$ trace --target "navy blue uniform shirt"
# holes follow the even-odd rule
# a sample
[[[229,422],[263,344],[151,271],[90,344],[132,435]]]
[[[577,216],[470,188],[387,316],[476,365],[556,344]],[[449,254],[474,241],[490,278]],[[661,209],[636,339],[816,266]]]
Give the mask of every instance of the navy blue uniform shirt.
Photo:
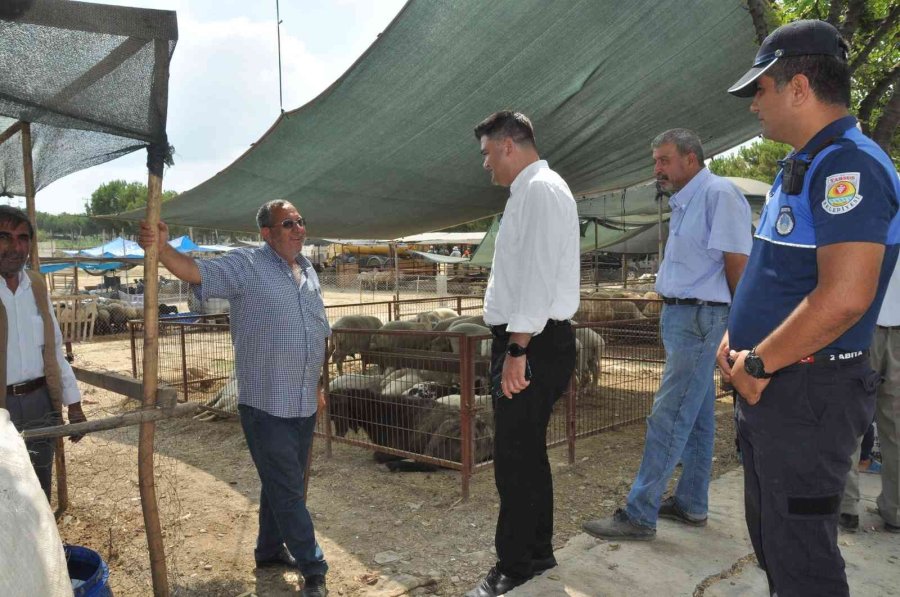
[[[900,240],[900,182],[892,161],[876,144],[857,129],[855,117],[847,116],[831,123],[814,136],[794,157],[804,158],[820,149],[807,170],[800,195],[787,195],[782,188],[783,171],[777,175],[761,215],[749,261],[735,293],[729,319],[729,342],[732,349],[741,350],[753,348],[773,331],[816,286],[818,282],[816,252],[817,247],[846,242],[873,242],[887,245],[876,296],[869,309],[860,320],[823,350],[830,353],[843,353],[868,349],[888,281],[897,259]]]

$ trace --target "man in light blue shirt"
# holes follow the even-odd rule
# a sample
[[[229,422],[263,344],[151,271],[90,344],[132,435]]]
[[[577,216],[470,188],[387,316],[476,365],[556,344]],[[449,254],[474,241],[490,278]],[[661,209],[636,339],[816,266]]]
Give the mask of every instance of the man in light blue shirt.
[[[706,525],[715,425],[713,373],[717,349],[726,328],[730,302],[752,247],[750,207],[736,186],[705,169],[703,151],[698,135],[686,129],[673,129],[660,134],[652,143],[656,179],[664,190],[675,191],[669,202],[672,211],[669,236],[655,287],[665,301],[660,323],[667,358],[662,380],[649,418],[642,462],[624,508],[617,510],[612,518],[585,522],[583,528],[588,534],[607,539],[654,540],[658,516],[695,526]],[[679,460],[684,468],[673,496],[661,500],[666,486]]]
[[[229,300],[241,423],[261,483],[258,538],[255,553],[257,567],[284,566],[299,568],[305,579],[301,597],[325,597],[325,577],[328,567],[314,534],[313,524],[304,499],[304,477],[319,405],[324,405],[324,393],[319,381],[330,332],[318,279],[311,262],[300,253],[306,237],[306,221],[289,201],[275,200],[262,205],[257,214],[257,224],[265,243],[261,248],[233,250],[221,258],[197,261],[174,250],[167,242],[169,229],[161,222],[157,232],[141,222],[140,246],[159,245],[159,260],[176,277],[195,285],[194,290],[199,299],[224,298]]]

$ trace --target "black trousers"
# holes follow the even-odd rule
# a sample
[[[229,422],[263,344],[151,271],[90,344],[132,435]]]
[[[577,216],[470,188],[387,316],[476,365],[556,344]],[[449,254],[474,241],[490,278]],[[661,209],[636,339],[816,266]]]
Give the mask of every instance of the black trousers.
[[[54,411],[47,388],[43,387],[21,396],[6,396],[7,409],[14,427],[19,431],[56,425],[61,423],[61,416]],[[50,500],[52,480],[52,469],[55,455],[56,439],[49,439],[33,440],[25,441],[32,465],[48,500]]]
[[[508,399],[499,394],[499,383],[509,335],[495,333],[492,348],[492,390],[494,414],[494,468],[496,484],[500,499],[500,508],[495,537],[495,544],[501,572],[514,577],[530,577],[532,573],[532,559],[548,558],[553,555],[552,541],[553,525],[553,494],[552,477],[546,449],[546,433],[553,406],[567,388],[575,366],[575,338],[571,326],[566,323],[547,327],[529,343],[527,356],[532,374],[531,383],[524,391]]]
[[[824,597],[849,595],[843,559],[837,544],[837,527],[840,503],[852,456],[873,415],[878,376],[865,359],[849,365],[833,364],[795,365],[781,370],[771,381],[754,407],[738,400],[738,430],[744,466],[746,520],[750,537],[760,565],[766,572],[771,592],[779,597]]]

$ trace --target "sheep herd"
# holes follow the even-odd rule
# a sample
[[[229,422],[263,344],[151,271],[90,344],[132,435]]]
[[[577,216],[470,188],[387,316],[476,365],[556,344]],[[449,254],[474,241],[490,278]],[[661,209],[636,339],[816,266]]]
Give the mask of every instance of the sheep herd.
[[[448,307],[420,312],[410,319],[383,322],[377,317],[369,315],[345,315],[334,322],[332,362],[338,375],[329,381],[330,413],[336,436],[346,436],[351,432],[365,431],[370,441],[378,446],[461,463],[461,447],[460,378],[456,368],[438,366],[441,360],[458,362],[460,335],[482,337],[475,346],[475,357],[482,367],[475,367],[472,413],[476,463],[491,459],[493,421],[487,366],[490,355],[490,330],[481,316],[463,316]],[[620,300],[584,300],[575,318],[583,323],[643,319],[659,315],[659,303],[653,294],[648,295],[598,292],[589,298]],[[600,333],[588,327],[576,327],[576,379],[581,387],[599,384],[605,340]],[[375,453],[376,460],[383,462],[401,459],[388,452]],[[352,373],[345,370],[348,358],[358,362]],[[382,330],[408,332],[401,334],[382,334]]]

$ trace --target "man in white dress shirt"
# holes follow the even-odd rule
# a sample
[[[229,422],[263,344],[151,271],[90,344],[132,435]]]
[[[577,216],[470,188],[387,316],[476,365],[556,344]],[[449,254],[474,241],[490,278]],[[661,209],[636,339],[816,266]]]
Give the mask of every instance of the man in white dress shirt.
[[[553,406],[566,389],[575,366],[575,337],[569,321],[579,304],[579,228],[576,205],[566,182],[538,156],[532,124],[524,114],[503,111],[491,115],[475,128],[486,170],[491,172],[493,183],[511,189],[497,236],[491,274],[484,298],[484,320],[492,328],[492,394],[494,414],[494,469],[500,504],[495,540],[498,562],[466,597],[492,597],[503,594],[556,564],[552,547],[553,513],[552,477],[546,450],[546,433]]]
[[[80,405],[80,393],[71,367],[64,357],[61,334],[50,304],[47,289],[39,273],[24,270],[34,233],[31,223],[23,212],[9,206],[0,206],[0,333],[0,350],[5,351],[0,360],[0,385],[6,386],[5,396],[0,400],[0,407],[8,410],[13,423],[19,431],[61,423],[61,406],[66,404],[70,423],[87,420]],[[55,439],[26,441],[33,466],[48,500],[50,496]],[[72,441],[78,441],[81,436],[72,436]]]

